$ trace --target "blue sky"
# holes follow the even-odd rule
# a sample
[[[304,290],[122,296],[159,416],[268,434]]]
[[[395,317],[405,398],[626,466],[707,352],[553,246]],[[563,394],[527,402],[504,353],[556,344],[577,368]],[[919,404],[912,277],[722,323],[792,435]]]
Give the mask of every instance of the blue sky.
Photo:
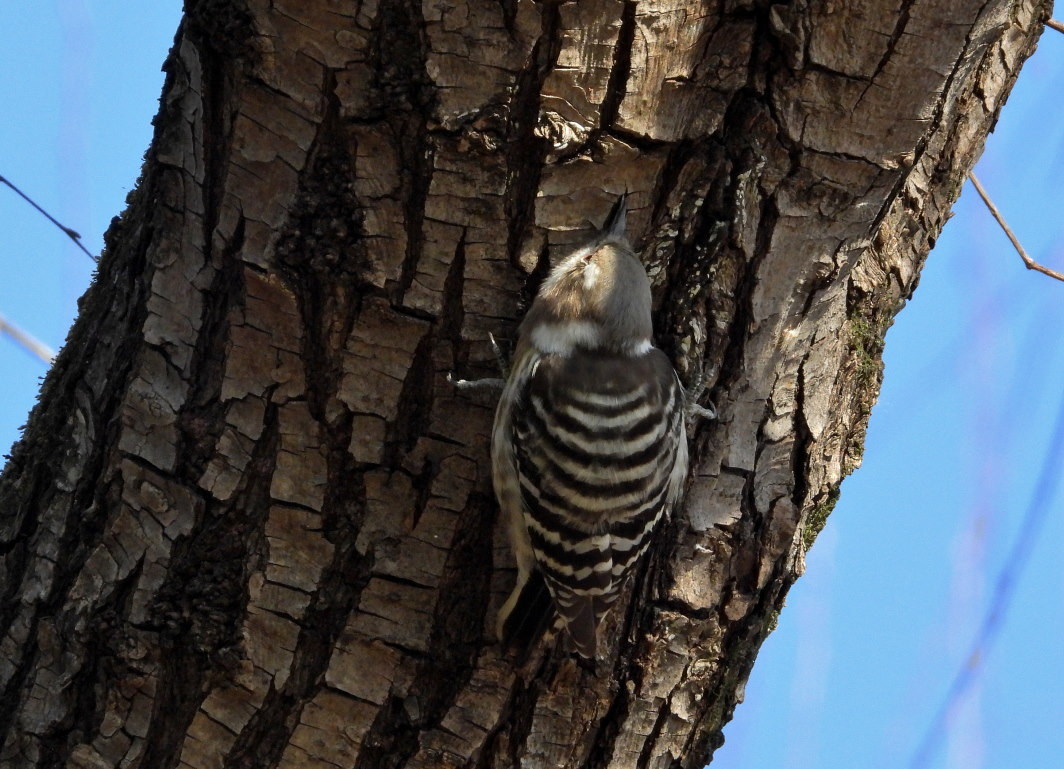
[[[864,769],[907,767],[971,647],[1026,514],[1064,396],[1064,285],[1026,270],[969,185],[928,262],[918,291],[887,336],[884,390],[872,416],[863,467],[845,482],[840,503],[808,557],[808,573],[793,587],[776,632],[767,640],[714,767],[725,769]],[[6,5],[0,12],[0,91],[6,110],[0,125],[0,171],[68,226],[80,231],[90,252],[100,251],[102,234],[139,174],[162,82],[160,67],[179,21],[179,2],[45,1]],[[966,695],[954,708],[925,767],[940,769],[995,767],[1058,768],[1064,746],[1064,493],[1041,501],[1046,513],[995,639]],[[1064,174],[1064,35],[1049,31],[1024,71],[976,170],[1034,258],[1064,270],[1064,218],[1059,191]],[[54,348],[60,347],[94,266],[81,251],[6,188],[0,187],[0,313]],[[4,336],[0,339],[0,452],[12,443],[33,401],[44,366]]]

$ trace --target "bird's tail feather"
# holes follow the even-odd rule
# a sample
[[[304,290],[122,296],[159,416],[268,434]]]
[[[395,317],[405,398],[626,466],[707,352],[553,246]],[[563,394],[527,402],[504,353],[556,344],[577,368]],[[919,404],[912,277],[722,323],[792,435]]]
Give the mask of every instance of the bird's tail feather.
[[[543,575],[537,570],[532,570],[508,616],[502,622],[500,638],[504,646],[517,650],[522,658],[526,657],[532,647],[552,623],[555,617],[552,598]]]

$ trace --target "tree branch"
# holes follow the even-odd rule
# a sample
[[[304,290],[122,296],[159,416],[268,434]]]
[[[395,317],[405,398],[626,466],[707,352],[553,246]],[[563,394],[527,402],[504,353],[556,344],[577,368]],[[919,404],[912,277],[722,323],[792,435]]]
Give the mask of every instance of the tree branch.
[[[1064,275],[1040,264],[1031,258],[1026,252],[1015,235],[1012,231],[980,182],[973,171],[969,176],[976,190],[986,205],[992,215],[999,224],[1013,245],[1028,269],[1034,270],[1061,281],[1064,281]]]
[[[80,239],[81,235],[76,231],[63,225],[46,211],[32,199],[6,178],[0,174],[0,183],[5,184],[31,205],[57,227],[62,231],[91,259],[95,262],[98,262],[98,258],[91,253],[83,244]]]
[[[6,319],[3,315],[0,315],[0,334],[7,334],[32,354],[39,358],[45,363],[50,365],[55,356],[55,352],[49,347]]]

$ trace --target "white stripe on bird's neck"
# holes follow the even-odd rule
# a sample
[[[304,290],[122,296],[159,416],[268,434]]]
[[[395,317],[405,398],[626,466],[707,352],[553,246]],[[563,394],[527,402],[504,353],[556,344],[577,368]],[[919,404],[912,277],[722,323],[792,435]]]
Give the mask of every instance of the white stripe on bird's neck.
[[[572,321],[549,322],[538,325],[531,332],[531,344],[543,354],[552,354],[567,356],[577,349],[593,350],[606,347],[603,331],[599,324],[588,321],[570,320]],[[654,347],[648,339],[639,339],[622,348],[620,352],[636,357],[644,355]]]

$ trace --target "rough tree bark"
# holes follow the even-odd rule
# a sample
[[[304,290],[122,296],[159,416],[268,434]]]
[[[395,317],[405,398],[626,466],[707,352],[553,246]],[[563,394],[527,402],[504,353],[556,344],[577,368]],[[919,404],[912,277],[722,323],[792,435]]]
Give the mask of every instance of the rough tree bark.
[[[755,1],[463,1],[191,0],[170,57],[155,138],[127,212],[111,226],[98,276],[1,481],[0,762],[7,767],[701,767],[719,743],[757,652],[835,499],[841,479],[859,463],[867,415],[879,388],[882,335],[906,297],[1048,12],[1049,0]],[[545,651],[521,671],[489,638],[494,612],[513,581],[510,556],[498,529],[487,464],[492,399],[454,393],[444,375],[491,375],[488,333],[509,338],[554,249],[581,239],[625,187],[633,193],[630,231],[656,285],[658,339],[689,380],[703,371],[722,418],[693,432],[693,472],[684,508],[664,531],[630,601],[617,611],[612,661],[598,674]]]

